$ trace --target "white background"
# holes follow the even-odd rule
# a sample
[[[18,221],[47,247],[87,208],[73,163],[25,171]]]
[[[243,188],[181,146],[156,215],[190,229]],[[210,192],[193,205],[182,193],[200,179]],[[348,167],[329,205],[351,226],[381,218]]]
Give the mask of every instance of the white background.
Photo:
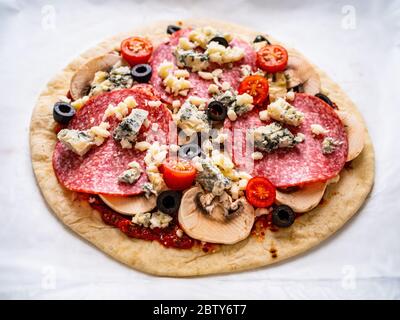
[[[287,299],[400,298],[400,187],[400,155],[398,139],[400,52],[400,2],[396,1],[320,1],[249,1],[230,0],[221,1],[26,1],[0,0],[0,86],[1,90],[0,115],[0,207],[1,211],[0,232],[0,298],[60,299],[119,298],[139,299],[154,298],[198,298]],[[180,19],[190,17],[210,17],[235,22],[266,32],[299,49],[337,81],[358,105],[366,120],[375,145],[376,157],[376,183],[370,198],[359,214],[338,233],[314,250],[284,263],[253,271],[228,275],[186,279],[161,278],[150,276],[134,271],[111,259],[64,227],[47,208],[35,183],[31,167],[28,142],[29,121],[36,98],[48,80],[78,54],[107,37],[159,19]]]

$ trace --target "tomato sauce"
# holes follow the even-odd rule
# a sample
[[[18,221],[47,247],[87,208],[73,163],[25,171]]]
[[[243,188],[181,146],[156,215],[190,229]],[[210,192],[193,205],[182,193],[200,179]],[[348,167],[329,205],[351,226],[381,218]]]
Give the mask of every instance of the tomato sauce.
[[[154,229],[142,227],[132,223],[130,219],[122,215],[117,213],[105,205],[100,199],[96,197],[94,202],[90,203],[91,207],[100,213],[103,220],[106,224],[116,227],[129,237],[150,241],[157,241],[164,246],[168,248],[190,249],[190,248],[199,243],[184,233],[180,238],[176,233],[180,229],[176,217],[167,228],[154,228]]]

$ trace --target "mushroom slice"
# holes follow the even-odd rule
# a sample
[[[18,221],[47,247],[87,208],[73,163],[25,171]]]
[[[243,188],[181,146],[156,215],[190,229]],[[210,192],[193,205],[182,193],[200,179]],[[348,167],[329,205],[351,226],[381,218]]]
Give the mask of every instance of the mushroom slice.
[[[123,65],[126,65],[126,62],[119,56],[115,54],[108,54],[101,56],[97,57],[89,61],[85,64],[79,68],[72,78],[70,85],[70,92],[72,99],[76,100],[88,94],[90,89],[91,84],[94,78],[96,72],[101,71],[109,71],[115,64],[119,62]]]
[[[200,187],[193,187],[186,192],[183,196],[178,216],[178,220],[180,225],[187,235],[195,239],[212,243],[225,244],[234,244],[248,237],[251,231],[255,219],[253,207],[243,198],[240,198],[243,206],[238,206],[239,211],[236,213],[231,213],[228,218],[224,215],[225,211],[223,207],[219,205],[215,206],[210,214],[205,213],[203,209],[199,205],[197,200],[198,194],[204,193]]]
[[[329,182],[317,182],[305,186],[302,188],[296,191],[288,193],[277,190],[276,193],[276,200],[278,204],[283,204],[291,207],[293,211],[302,213],[309,211],[316,207],[320,202],[323,196],[327,186]]]
[[[353,115],[347,112],[338,110],[340,111],[336,111],[338,115],[345,127],[348,137],[348,155],[346,161],[350,161],[356,158],[362,151],[364,147],[365,141],[365,132],[363,124]]]
[[[99,194],[100,198],[111,208],[117,212],[126,215],[132,215],[149,212],[156,207],[156,196],[153,195],[147,198],[143,195],[131,196],[115,196],[105,195]]]
[[[287,68],[284,73],[288,80],[287,81],[288,88],[293,88],[300,85],[302,86],[304,92],[309,94],[314,95],[320,92],[320,87],[321,85],[319,76],[311,64],[307,62],[304,58],[299,55],[295,53],[290,53],[289,56]]]

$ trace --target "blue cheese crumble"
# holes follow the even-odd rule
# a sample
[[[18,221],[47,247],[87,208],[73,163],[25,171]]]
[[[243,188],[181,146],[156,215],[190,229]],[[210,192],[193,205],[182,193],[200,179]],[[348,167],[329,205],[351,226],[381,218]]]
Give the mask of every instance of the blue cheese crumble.
[[[231,180],[225,177],[218,167],[213,164],[209,159],[202,159],[198,161],[201,166],[201,170],[197,173],[196,181],[201,184],[204,189],[211,192],[215,195],[221,195],[223,192],[231,187]]]
[[[126,170],[118,177],[118,181],[122,183],[131,184],[135,183],[138,180],[142,173],[142,170],[139,164],[135,161],[134,161],[130,163],[129,164],[130,169]]]
[[[268,116],[273,119],[284,123],[290,125],[294,126],[298,126],[302,123],[304,118],[304,114],[298,110],[293,106],[283,99],[279,97],[275,102],[271,103],[268,107]]]
[[[113,138],[121,143],[122,148],[132,148],[132,144],[136,142],[137,136],[140,129],[142,125],[145,121],[147,119],[148,113],[147,111],[140,109],[133,109],[129,116],[123,119],[119,125],[116,128],[113,133]]]
[[[327,137],[323,140],[322,145],[322,153],[325,154],[330,154],[334,152],[336,150],[337,146],[339,146],[343,143],[340,141],[338,141],[334,139],[331,137]]]
[[[300,133],[296,136],[291,133],[287,128],[283,128],[279,123],[274,122],[266,126],[262,126],[257,128],[253,130],[254,144],[255,148],[265,152],[270,152],[279,148],[292,148],[296,145],[304,141],[304,135]]]

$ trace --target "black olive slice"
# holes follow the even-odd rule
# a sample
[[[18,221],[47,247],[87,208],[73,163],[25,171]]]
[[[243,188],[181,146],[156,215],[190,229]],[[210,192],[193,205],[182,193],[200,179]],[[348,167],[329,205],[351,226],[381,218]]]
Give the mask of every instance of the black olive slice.
[[[263,42],[263,41],[267,42],[268,46],[269,45],[271,44],[267,38],[262,35],[257,35],[253,41],[253,43]]]
[[[166,32],[168,33],[166,34],[172,34],[181,29],[179,26],[173,25],[168,25],[167,28]]]
[[[64,102],[56,102],[53,108],[53,117],[55,121],[61,124],[68,124],[68,122],[72,119],[75,114],[75,110],[71,105],[70,103]]]
[[[189,160],[192,159],[197,156],[201,156],[202,155],[202,151],[199,145],[194,143],[192,144],[188,144],[181,146],[178,152],[178,156],[181,158]]]
[[[315,93],[315,96],[322,100],[332,107],[334,107],[334,105],[332,101],[325,95],[321,93],[317,93],[316,95]]]
[[[272,214],[272,223],[276,226],[285,228],[290,226],[294,223],[296,215],[292,209],[289,206],[285,205],[278,205],[273,209]]]
[[[148,83],[152,75],[152,69],[150,65],[148,64],[139,64],[132,67],[131,72],[132,78],[136,81],[140,83]]]
[[[208,105],[207,110],[207,114],[209,119],[215,121],[222,121],[226,118],[227,114],[227,108],[222,102],[218,101],[211,101]]]
[[[229,45],[228,41],[223,37],[219,36],[215,36],[217,37],[213,37],[209,42],[209,43],[212,42],[216,42],[225,47],[228,47]]]
[[[181,201],[182,193],[177,191],[172,190],[168,190],[160,193],[157,198],[157,209],[162,212],[169,215],[173,215],[177,213],[179,209]]]

